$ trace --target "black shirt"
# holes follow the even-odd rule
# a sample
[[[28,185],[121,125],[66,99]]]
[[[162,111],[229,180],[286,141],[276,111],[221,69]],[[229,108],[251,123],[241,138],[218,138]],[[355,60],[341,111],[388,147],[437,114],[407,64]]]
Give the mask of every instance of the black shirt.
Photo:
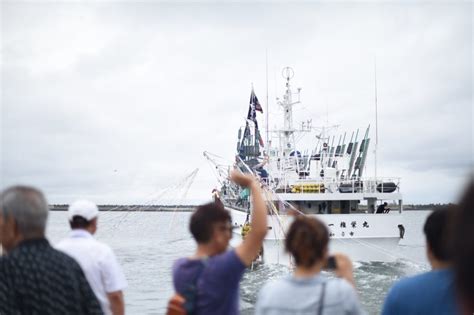
[[[75,260],[63,253],[52,248],[46,239],[36,239],[22,242],[10,252],[8,256],[0,257],[0,315],[20,314],[103,314],[99,303],[88,283],[82,270]]]

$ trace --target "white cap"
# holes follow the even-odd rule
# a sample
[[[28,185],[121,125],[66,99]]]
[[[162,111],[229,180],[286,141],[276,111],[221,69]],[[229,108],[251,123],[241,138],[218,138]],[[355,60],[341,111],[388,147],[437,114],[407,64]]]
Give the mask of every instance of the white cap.
[[[98,208],[96,204],[90,201],[86,200],[77,200],[70,205],[68,209],[68,217],[70,221],[75,216],[80,216],[89,221],[98,216],[99,212]]]

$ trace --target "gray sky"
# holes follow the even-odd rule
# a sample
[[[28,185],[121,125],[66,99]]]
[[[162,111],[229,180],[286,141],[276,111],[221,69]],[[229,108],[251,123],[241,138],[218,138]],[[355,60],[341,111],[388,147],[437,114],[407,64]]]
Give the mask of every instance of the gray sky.
[[[160,198],[201,200],[208,198],[216,182],[211,169],[201,153],[206,150],[232,160],[235,150],[237,130],[244,122],[252,82],[260,102],[265,103],[265,52],[268,51],[270,116],[271,127],[282,120],[274,99],[283,93],[282,67],[291,66],[296,72],[292,85],[302,88],[302,104],[295,109],[295,121],[312,118],[315,125],[325,122],[341,125],[339,133],[374,124],[374,56],[377,60],[379,119],[379,175],[402,177],[402,191],[407,203],[455,201],[473,166],[472,43],[472,3],[347,3],[263,4],[175,4],[101,1],[67,2],[5,2],[1,4],[1,188],[18,183],[35,185],[44,190],[51,203],[67,203],[81,196],[102,203],[145,203],[169,186],[177,183],[196,168],[200,170],[193,185],[186,195],[183,187],[171,189]],[[373,174],[373,156],[369,156],[368,175]]]

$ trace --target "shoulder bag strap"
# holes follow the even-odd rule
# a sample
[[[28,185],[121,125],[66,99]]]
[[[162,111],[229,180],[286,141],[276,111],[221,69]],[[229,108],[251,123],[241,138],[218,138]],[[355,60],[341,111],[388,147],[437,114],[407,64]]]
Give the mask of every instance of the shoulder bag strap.
[[[320,303],[318,309],[318,313],[316,314],[320,315],[322,314],[324,303],[325,292],[326,286],[326,281],[322,283],[322,286],[320,298]]]

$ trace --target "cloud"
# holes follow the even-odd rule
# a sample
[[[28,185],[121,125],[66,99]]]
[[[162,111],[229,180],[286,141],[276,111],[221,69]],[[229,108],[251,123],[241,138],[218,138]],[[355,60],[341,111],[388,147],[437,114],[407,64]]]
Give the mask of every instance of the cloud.
[[[377,4],[373,3],[225,4],[106,3],[20,3],[6,2],[2,5],[1,94],[1,187],[21,182],[34,184],[44,189],[52,202],[70,202],[76,195],[91,196],[100,203],[141,202],[155,191],[175,183],[199,166],[200,171],[187,198],[206,199],[216,182],[201,152],[207,150],[232,160],[235,150],[237,129],[243,125],[252,83],[263,104],[266,95],[265,54],[268,50],[270,126],[282,123],[281,113],[273,100],[284,92],[281,68],[290,64],[297,72],[291,84],[302,89],[302,103],[295,108],[295,121],[313,119],[313,124],[338,124],[340,132],[371,127],[372,146],[375,138],[374,111],[374,55],[377,59],[379,142],[379,173],[388,176],[401,176],[407,202],[452,202],[473,165],[472,94],[472,4]],[[439,183],[449,183],[450,188],[439,192]],[[374,168],[369,164],[367,174]]]

